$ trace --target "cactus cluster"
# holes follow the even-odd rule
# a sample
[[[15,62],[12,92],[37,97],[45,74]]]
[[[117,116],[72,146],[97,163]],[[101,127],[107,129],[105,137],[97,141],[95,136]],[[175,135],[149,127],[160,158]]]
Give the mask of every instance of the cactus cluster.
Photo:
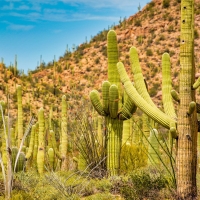
[[[116,32],[112,30],[108,32],[107,41],[108,41],[107,45],[108,65],[108,81],[104,81],[102,84],[102,103],[99,94],[97,90],[90,91],[90,98],[93,105],[97,112],[101,115],[105,117],[107,125],[107,169],[110,175],[115,175],[119,174],[120,162],[120,154],[122,142],[123,120],[129,119],[136,110],[136,107],[129,98],[123,99],[123,95],[122,88],[117,70],[116,65],[118,61],[118,50]]]

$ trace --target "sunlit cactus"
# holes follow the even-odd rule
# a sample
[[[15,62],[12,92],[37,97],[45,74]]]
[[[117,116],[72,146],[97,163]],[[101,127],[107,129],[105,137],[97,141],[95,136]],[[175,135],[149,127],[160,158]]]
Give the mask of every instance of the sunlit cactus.
[[[43,175],[44,171],[44,163],[45,151],[44,147],[45,149],[44,142],[44,112],[43,108],[40,108],[38,113],[39,129],[38,140],[38,144],[37,161],[37,168],[40,175]]]

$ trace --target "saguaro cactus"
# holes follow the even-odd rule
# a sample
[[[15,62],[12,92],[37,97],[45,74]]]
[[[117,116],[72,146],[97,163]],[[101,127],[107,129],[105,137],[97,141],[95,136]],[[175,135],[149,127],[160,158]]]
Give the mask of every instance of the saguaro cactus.
[[[22,102],[22,90],[21,85],[17,85],[17,98],[18,112],[17,110],[18,116],[17,120],[18,122],[18,135],[17,133],[18,137],[17,135],[18,143],[18,147],[19,149],[23,136],[23,117]]]
[[[120,158],[120,154],[122,139],[123,120],[129,119],[132,115],[132,114],[136,109],[135,105],[131,102],[129,97],[123,105],[122,98],[122,91],[119,76],[116,65],[118,61],[118,50],[116,33],[113,30],[109,31],[107,38],[108,40],[107,48],[108,62],[108,81],[104,81],[102,85],[102,95],[103,101],[101,104],[98,92],[95,90],[91,91],[90,96],[91,101],[94,107],[99,114],[106,117],[108,135],[107,136],[107,169],[111,175],[115,175],[119,173]]]
[[[127,93],[133,102],[150,117],[152,118],[165,127],[169,129],[173,137],[178,139],[177,161],[176,162],[177,172],[176,176],[177,182],[177,191],[180,199],[194,199],[197,194],[196,179],[197,150],[197,118],[195,98],[195,89],[199,88],[200,82],[200,78],[195,82],[194,50],[194,0],[181,0],[181,32],[180,55],[180,62],[181,68],[179,88],[179,97],[177,98],[179,103],[177,118],[178,119],[174,118],[174,113],[170,111],[171,107],[165,109],[166,114],[165,114],[153,106],[152,106],[139,95],[137,90],[133,87],[123,67],[123,63],[118,63],[118,68],[121,80],[124,84],[125,89]],[[170,101],[167,95],[164,101]],[[165,92],[167,90],[162,90]]]
[[[44,158],[45,154],[44,149],[44,112],[43,108],[40,108],[38,114],[39,127],[38,144],[37,162],[37,166],[39,174],[42,175],[44,172]]]
[[[67,106],[66,97],[64,94],[62,97],[62,110],[61,127],[61,155],[62,157],[61,170],[66,170],[67,166]]]
[[[35,127],[37,126],[33,125],[32,128],[31,132],[31,136],[29,146],[28,151],[26,155],[26,159],[29,159],[32,155],[34,149],[34,145],[35,141],[34,143],[35,135]]]

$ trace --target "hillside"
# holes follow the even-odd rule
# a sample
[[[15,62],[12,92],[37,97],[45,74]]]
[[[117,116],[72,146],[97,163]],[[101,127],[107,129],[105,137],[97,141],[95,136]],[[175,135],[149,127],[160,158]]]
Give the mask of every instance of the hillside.
[[[0,67],[0,95],[6,101],[6,94],[9,94],[9,101],[13,116],[16,110],[16,100],[15,85],[20,83],[23,87],[23,98],[24,110],[28,117],[30,108],[35,114],[39,107],[43,106],[48,109],[52,103],[55,110],[59,108],[62,93],[66,95],[71,110],[73,110],[75,103],[82,98],[87,100],[89,96],[89,92],[93,89],[101,90],[101,85],[102,81],[107,79],[106,37],[108,30],[104,30],[95,36],[87,43],[83,43],[73,52],[67,52],[54,63],[50,63],[46,66],[41,65],[34,71],[30,72],[28,76],[15,77],[12,72],[4,68],[2,63]],[[153,0],[140,11],[127,19],[121,20],[118,25],[112,27],[116,32],[118,36],[118,43],[120,59],[124,64],[130,75],[129,54],[129,50],[132,45],[136,46],[139,52],[140,62],[143,72],[144,77],[146,78],[150,94],[158,106],[162,106],[161,99],[162,94],[161,91],[161,57],[164,52],[169,52],[171,59],[173,87],[178,90],[179,62],[180,25],[180,0]],[[195,23],[195,60],[197,72],[196,76],[200,76],[200,66],[199,62],[200,42],[199,34],[200,26],[200,0],[197,0],[195,7],[196,12]]]

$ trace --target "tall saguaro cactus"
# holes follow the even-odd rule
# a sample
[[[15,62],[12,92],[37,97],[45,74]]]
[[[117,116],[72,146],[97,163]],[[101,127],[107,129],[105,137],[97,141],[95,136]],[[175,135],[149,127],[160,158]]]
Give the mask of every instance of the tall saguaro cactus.
[[[22,90],[21,85],[17,85],[17,100],[18,112],[17,110],[18,116],[17,120],[18,124],[17,123],[18,131],[17,138],[18,140],[18,147],[19,149],[23,136],[23,117],[22,102]]]
[[[61,170],[66,170],[67,166],[67,106],[66,97],[64,94],[62,97],[62,110],[61,127],[61,155],[62,157]]]
[[[180,103],[178,113],[178,134],[179,134],[177,158],[177,174],[178,194],[182,197],[186,198],[192,196],[196,196],[197,191],[196,186],[196,175],[197,153],[197,119],[196,108],[192,109],[195,101],[195,91],[193,87],[195,80],[194,52],[194,0],[181,0],[181,32],[180,57],[180,61],[181,69],[180,78],[179,93]]]
[[[37,166],[39,174],[42,175],[44,172],[44,159],[45,155],[44,142],[44,124],[45,126],[44,117],[44,112],[43,108],[40,108],[38,114],[39,128],[38,141],[38,145],[37,162]]]
[[[117,72],[118,52],[117,39],[116,34],[112,29],[107,36],[108,42],[107,46],[108,64],[108,81],[104,81],[102,85],[102,103],[100,100],[99,93],[95,90],[91,91],[90,96],[91,101],[94,107],[100,115],[105,116],[107,125],[107,169],[110,175],[116,175],[119,173],[120,161],[120,155],[122,139],[123,120],[129,119],[135,111],[136,109],[135,105],[131,102],[128,97],[123,105],[122,98],[122,91],[119,76]]]
[[[179,88],[179,95],[176,99],[179,103],[177,115],[177,119],[171,103],[171,97],[168,95],[170,80],[165,77],[166,82],[163,82],[163,91],[164,95],[163,102],[164,100],[165,114],[151,104],[148,100],[141,97],[142,95],[138,88],[133,87],[126,73],[122,63],[118,63],[118,70],[126,91],[128,95],[134,103],[150,117],[165,127],[169,129],[173,137],[178,140],[178,144],[176,165],[177,171],[176,175],[177,183],[177,192],[180,199],[195,199],[197,194],[196,177],[197,153],[197,115],[196,106],[195,91],[200,85],[200,78],[195,82],[194,50],[194,0],[181,0],[181,30],[180,53],[180,62],[181,68]],[[166,65],[167,59],[167,55],[163,55],[163,65]],[[169,73],[167,70],[165,73]]]

